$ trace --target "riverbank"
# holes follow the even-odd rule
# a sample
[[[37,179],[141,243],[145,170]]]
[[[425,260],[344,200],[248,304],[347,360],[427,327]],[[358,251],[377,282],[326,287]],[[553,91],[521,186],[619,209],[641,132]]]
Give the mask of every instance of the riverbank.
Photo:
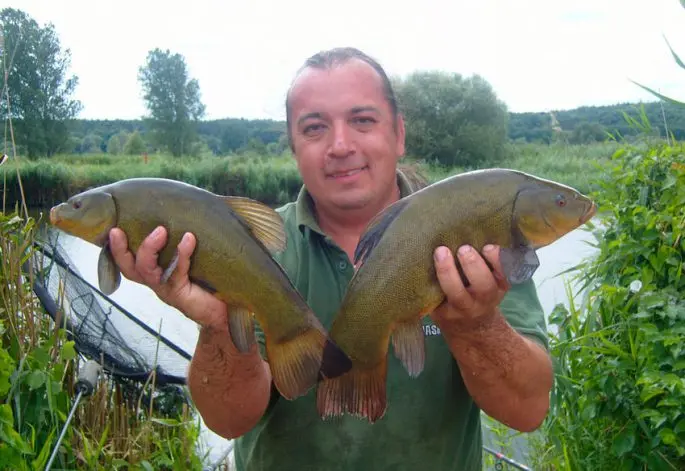
[[[28,207],[46,208],[82,190],[132,177],[158,177],[180,180],[222,195],[246,196],[274,206],[283,204],[296,198],[302,182],[294,159],[289,152],[276,155],[247,153],[222,157],[209,156],[176,158],[162,154],[143,156],[113,156],[105,154],[71,155],[60,155],[50,158],[31,160],[23,158],[11,159],[3,166],[4,208],[13,208],[16,201],[21,201],[21,189],[16,175],[21,175],[21,184]],[[508,149],[507,156],[498,166],[520,170],[572,186],[583,192],[589,192],[596,189],[594,182],[607,166],[617,147],[616,143],[600,143],[589,145],[574,145],[560,144],[548,145],[511,143]],[[461,167],[442,167],[407,156],[401,163],[416,168],[431,182],[470,169]]]

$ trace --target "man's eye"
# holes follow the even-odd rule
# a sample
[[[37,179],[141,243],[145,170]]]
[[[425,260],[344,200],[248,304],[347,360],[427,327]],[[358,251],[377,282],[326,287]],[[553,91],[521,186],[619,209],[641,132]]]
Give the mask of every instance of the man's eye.
[[[322,129],[323,125],[319,123],[315,124],[312,124],[308,125],[303,129],[303,133],[306,134],[318,131]]]
[[[363,124],[371,124],[376,122],[376,120],[374,118],[370,117],[355,117],[354,120],[356,123]]]

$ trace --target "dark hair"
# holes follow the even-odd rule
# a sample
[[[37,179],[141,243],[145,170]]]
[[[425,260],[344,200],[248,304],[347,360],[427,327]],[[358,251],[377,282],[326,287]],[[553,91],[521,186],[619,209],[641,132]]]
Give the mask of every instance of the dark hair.
[[[336,65],[342,64],[352,59],[358,59],[370,65],[377,72],[381,79],[384,96],[391,110],[393,117],[393,125],[396,129],[399,112],[396,97],[390,81],[382,66],[375,60],[358,49],[351,47],[341,47],[318,52],[307,59],[297,72],[294,81],[303,70],[310,67],[320,69],[326,69]],[[286,106],[286,115],[287,135],[291,148],[294,151],[292,143],[290,108],[290,88],[286,95],[285,108]]]

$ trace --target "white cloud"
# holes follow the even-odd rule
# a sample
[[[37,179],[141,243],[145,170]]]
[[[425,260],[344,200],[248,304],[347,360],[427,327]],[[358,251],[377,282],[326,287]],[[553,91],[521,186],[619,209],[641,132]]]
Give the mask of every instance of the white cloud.
[[[159,46],[185,55],[191,76],[198,78],[209,118],[236,117],[282,119],[284,94],[298,65],[316,50],[341,45],[358,46],[378,59],[391,74],[405,74],[415,70],[435,68],[469,75],[475,73],[483,75],[512,111],[533,111],[653,99],[628,80],[633,79],[685,100],[685,71],[675,66],[662,35],[666,35],[676,51],[685,57],[685,11],[677,0],[653,0],[649,2],[627,2],[620,0],[584,0],[571,2],[484,0],[455,2],[428,0],[410,2],[355,0],[336,3],[313,2],[304,0],[235,2],[197,0],[191,3],[123,0],[116,2],[24,0],[10,2],[10,6],[22,9],[42,24],[53,22],[64,46],[72,50],[72,71],[80,77],[76,96],[84,102],[83,118],[136,118],[145,113],[136,74],[148,51]]]

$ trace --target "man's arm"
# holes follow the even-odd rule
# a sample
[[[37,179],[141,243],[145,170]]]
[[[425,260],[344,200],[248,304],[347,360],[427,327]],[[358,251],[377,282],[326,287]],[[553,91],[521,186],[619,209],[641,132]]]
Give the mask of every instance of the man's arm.
[[[162,268],[157,265],[157,254],[165,246],[167,235],[163,228],[156,230],[143,241],[135,257],[128,249],[125,233],[115,228],[110,233],[111,252],[123,275],[130,280],[146,285],[153,290],[162,301],[172,306],[200,325],[200,332],[195,352],[191,361],[188,373],[188,383],[192,399],[208,427],[219,435],[231,439],[243,434],[256,425],[268,406],[271,388],[271,374],[267,363],[263,361],[255,345],[250,353],[243,354],[238,352],[229,335],[226,304],[197,285],[190,282],[188,275],[190,256],[195,248],[196,240],[192,234],[186,234],[178,245],[179,262],[176,269],[166,283],[161,283]]]
[[[553,375],[551,360],[547,353],[540,345],[516,332],[507,322],[498,307],[509,287],[501,272],[499,261],[499,251],[494,247],[486,247],[483,252],[485,257],[494,268],[492,272],[475,250],[460,251],[458,257],[463,270],[470,283],[468,288],[464,287],[451,254],[447,250],[443,258],[439,257],[440,249],[436,251],[436,273],[448,300],[434,312],[432,317],[441,330],[451,351],[459,365],[466,387],[480,408],[490,416],[516,430],[530,432],[538,428],[546,416],[549,406],[549,393],[552,387]]]
[[[269,401],[271,389],[271,373],[268,365],[261,357],[256,347],[249,353],[241,354],[231,342],[227,329],[223,330],[210,327],[202,327],[188,373],[188,384],[192,399],[207,426],[213,431],[224,438],[231,439],[242,435],[254,427],[265,412]]]

